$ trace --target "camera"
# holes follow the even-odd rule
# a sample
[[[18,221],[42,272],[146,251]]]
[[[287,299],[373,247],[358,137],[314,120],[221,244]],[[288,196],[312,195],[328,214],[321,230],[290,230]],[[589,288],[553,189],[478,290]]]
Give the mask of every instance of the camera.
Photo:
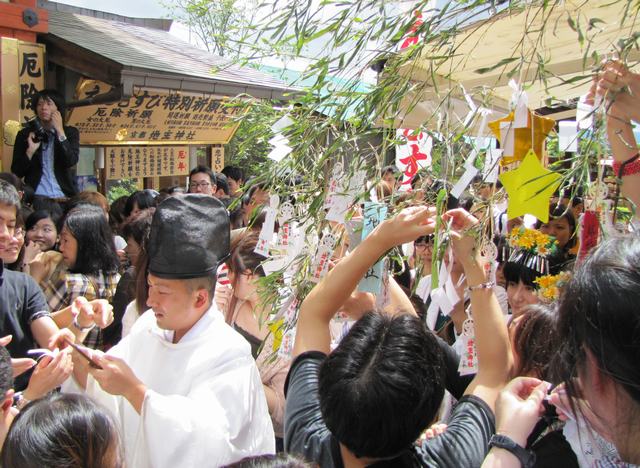
[[[36,143],[41,142],[47,143],[49,137],[49,133],[47,132],[39,118],[36,117],[31,120],[25,123],[25,128],[27,128],[29,132],[33,132],[34,136],[33,139]]]

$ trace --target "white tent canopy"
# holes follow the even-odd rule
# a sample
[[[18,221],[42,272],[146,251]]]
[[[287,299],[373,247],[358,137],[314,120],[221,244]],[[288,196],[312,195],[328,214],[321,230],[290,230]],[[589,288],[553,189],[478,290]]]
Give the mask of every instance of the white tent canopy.
[[[595,51],[600,58],[613,56],[618,41],[633,36],[636,25],[636,12],[632,6],[625,17],[626,1],[598,0],[567,0],[553,2],[544,10],[539,2],[530,2],[526,8],[517,11],[506,10],[485,21],[473,24],[453,35],[447,44],[423,49],[419,57],[400,66],[399,73],[415,83],[424,83],[423,89],[406,98],[395,118],[393,127],[416,128],[432,120],[434,110],[441,108],[448,95],[454,98],[448,101],[449,108],[461,121],[469,111],[463,96],[463,87],[474,99],[479,106],[484,99],[484,105],[496,111],[492,117],[496,118],[508,112],[510,99],[513,91],[508,85],[511,78],[523,85],[528,94],[530,108],[535,109],[555,105],[570,104],[587,92],[594,67],[598,65],[593,59]],[[635,48],[625,59],[632,65],[640,59],[640,52]],[[562,112],[548,116],[558,119],[575,116],[575,110],[566,112],[566,107]],[[484,133],[486,129],[475,128],[470,133]],[[519,66],[518,72],[511,77],[509,72]],[[580,43],[578,29],[584,38]],[[544,64],[543,74],[539,64]]]

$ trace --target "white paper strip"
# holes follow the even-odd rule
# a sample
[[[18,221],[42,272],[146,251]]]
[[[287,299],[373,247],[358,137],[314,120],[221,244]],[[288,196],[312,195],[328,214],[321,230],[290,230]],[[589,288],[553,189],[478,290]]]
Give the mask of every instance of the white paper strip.
[[[288,146],[284,145],[282,146],[278,146],[274,147],[270,153],[269,152],[268,158],[273,160],[279,163],[285,157],[292,152],[293,149]]]
[[[280,133],[279,133],[269,140],[269,144],[273,146],[278,146],[287,145],[289,144],[289,140]]]
[[[286,115],[273,124],[271,128],[274,133],[278,133],[280,132],[294,123],[292,119],[291,119]]]
[[[559,151],[564,152],[578,152],[578,126],[577,121],[559,121],[559,130],[558,134],[559,140]]]
[[[499,172],[499,162],[503,155],[502,149],[489,148],[486,153],[485,163],[483,172],[485,182],[490,183],[494,183],[497,181]]]
[[[515,133],[514,129],[513,122],[500,122],[500,145],[504,155],[509,156],[513,156],[514,152]]]
[[[591,128],[593,121],[593,113],[594,107],[586,103],[586,95],[582,95],[577,103],[576,112],[576,119],[579,124],[579,129],[587,129]]]
[[[425,304],[429,297],[431,290],[431,275],[429,275],[421,278],[416,289],[416,295],[422,299]]]
[[[431,294],[432,304],[437,304],[440,310],[444,315],[448,316],[452,312],[454,307],[446,293],[444,288],[440,287],[432,290]]]
[[[509,86],[513,91],[511,99],[511,103],[514,110],[514,115],[513,128],[524,128],[528,126],[528,96],[520,84],[516,83],[514,79],[509,80]],[[513,153],[505,153],[509,155]]]
[[[478,169],[472,166],[467,168],[465,172],[453,187],[450,193],[454,198],[459,198],[462,193],[469,185],[473,179],[478,173]]]
[[[259,237],[254,252],[264,256],[269,256],[269,247],[273,237],[275,227],[275,223],[278,210],[279,200],[278,195],[272,195],[270,198],[270,203],[268,208],[266,208],[266,216],[260,232]]]

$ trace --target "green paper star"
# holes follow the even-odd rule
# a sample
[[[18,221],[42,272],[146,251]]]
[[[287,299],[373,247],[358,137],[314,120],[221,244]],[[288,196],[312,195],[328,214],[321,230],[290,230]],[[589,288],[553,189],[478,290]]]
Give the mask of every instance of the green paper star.
[[[550,199],[559,186],[561,177],[560,175],[545,168],[540,162],[534,152],[530,150],[527,154],[518,168],[500,175],[499,179],[505,188],[509,198],[508,202],[507,215],[509,220],[525,214],[531,214],[544,223],[548,222]]]

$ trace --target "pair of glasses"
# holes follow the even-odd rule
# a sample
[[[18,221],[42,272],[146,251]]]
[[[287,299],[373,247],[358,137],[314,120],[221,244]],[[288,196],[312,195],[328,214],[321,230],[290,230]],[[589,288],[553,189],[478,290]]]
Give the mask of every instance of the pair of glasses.
[[[24,228],[16,228],[14,231],[14,233],[13,237],[20,238],[24,238],[25,234],[25,232]]]
[[[433,246],[433,244],[432,243],[424,242],[414,242],[414,246],[417,247],[428,248],[432,248]]]
[[[193,183],[189,184],[189,188],[191,189],[195,189],[199,187],[202,188],[206,188],[210,186],[211,186],[211,184],[207,182],[202,182],[204,183]]]

